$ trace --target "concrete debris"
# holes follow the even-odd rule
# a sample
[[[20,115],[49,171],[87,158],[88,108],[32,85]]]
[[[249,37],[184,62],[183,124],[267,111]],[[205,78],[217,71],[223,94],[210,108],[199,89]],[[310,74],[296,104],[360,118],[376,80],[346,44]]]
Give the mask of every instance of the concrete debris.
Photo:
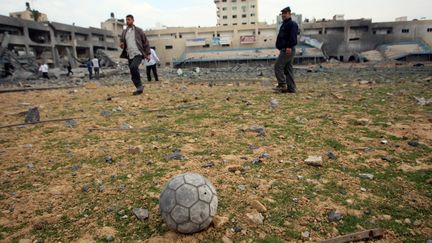
[[[323,161],[321,156],[309,156],[304,162],[308,165],[320,167],[323,166]]]
[[[277,100],[273,98],[271,98],[270,103],[270,107],[273,111],[275,109],[279,106],[279,104],[278,100]]]
[[[373,180],[374,179],[374,175],[373,174],[365,173],[361,173],[359,174],[360,178],[365,179]]]
[[[29,110],[26,114],[25,119],[25,123],[32,123],[39,122],[40,120],[40,116],[39,112],[38,107],[36,107],[29,109]]]
[[[265,128],[262,126],[257,125],[253,125],[250,127],[246,128],[242,128],[241,131],[246,132],[254,132],[258,134],[260,136],[265,136],[266,134]]]
[[[370,122],[370,120],[368,119],[363,118],[361,119],[357,119],[354,123],[355,125],[364,126],[368,125]]]
[[[261,213],[257,212],[255,213],[246,213],[246,216],[250,223],[259,225],[263,224],[264,218],[264,217]]]
[[[146,209],[138,208],[134,208],[133,211],[133,213],[138,220],[143,221],[146,219],[148,219],[149,215],[149,211]]]
[[[426,99],[423,97],[418,97],[414,96],[415,101],[416,100],[418,105],[422,106],[426,106],[432,104],[432,98],[430,99]]]
[[[169,161],[170,160],[184,160],[184,156],[181,154],[181,150],[177,149],[174,149],[173,153],[166,156],[165,155],[165,159]]]

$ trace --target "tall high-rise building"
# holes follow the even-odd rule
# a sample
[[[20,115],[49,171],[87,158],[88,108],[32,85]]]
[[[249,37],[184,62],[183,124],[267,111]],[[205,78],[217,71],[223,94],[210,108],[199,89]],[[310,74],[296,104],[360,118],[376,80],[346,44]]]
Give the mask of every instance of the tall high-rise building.
[[[213,0],[217,7],[217,15],[218,19],[217,24],[220,26],[245,25],[250,24],[258,24],[258,0]]]

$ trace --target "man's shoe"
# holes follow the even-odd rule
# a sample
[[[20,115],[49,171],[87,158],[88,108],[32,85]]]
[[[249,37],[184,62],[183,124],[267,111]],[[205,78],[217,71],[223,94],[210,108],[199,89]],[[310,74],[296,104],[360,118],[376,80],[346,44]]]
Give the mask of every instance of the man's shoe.
[[[144,88],[142,85],[141,87],[137,89],[137,90],[133,92],[133,95],[139,95],[143,93]]]
[[[288,90],[286,86],[278,85],[276,87],[272,88],[273,91],[279,93],[284,93],[288,92]]]

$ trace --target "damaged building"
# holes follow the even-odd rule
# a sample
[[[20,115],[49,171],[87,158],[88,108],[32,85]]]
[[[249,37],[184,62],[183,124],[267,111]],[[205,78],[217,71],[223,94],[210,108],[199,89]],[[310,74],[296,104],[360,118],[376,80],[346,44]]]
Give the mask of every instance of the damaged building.
[[[153,47],[157,49],[158,54],[165,65],[178,67],[183,66],[223,66],[224,64],[250,62],[272,62],[278,57],[278,52],[274,46],[281,20],[279,16],[276,24],[268,24],[259,22],[255,18],[252,22],[249,16],[257,16],[258,10],[258,1],[254,0],[237,1],[229,0],[220,1],[214,0],[217,8],[218,25],[213,27],[166,28],[162,29],[147,30],[146,33]],[[302,20],[302,15],[293,14],[293,20],[299,24],[300,29],[295,63],[317,63],[332,59],[345,62],[396,60],[416,61],[423,60],[431,61],[432,31],[432,20],[412,20],[400,19],[394,22],[385,22],[375,23],[370,19],[344,20],[344,15],[335,15],[334,19],[316,21]]]
[[[309,37],[323,43],[322,49],[327,58],[334,59],[344,62],[349,61],[373,61],[390,60],[413,61],[432,61],[432,20],[421,20],[385,22],[379,22],[375,23],[370,19],[344,20],[340,16],[336,16],[331,20],[324,20],[312,22],[306,21],[302,23],[302,30],[301,35]]]
[[[39,64],[46,63],[52,67],[62,67],[70,62],[74,68],[84,61],[96,54],[98,50],[117,51],[118,47],[117,39],[111,31],[92,27],[86,28],[54,22],[37,22],[29,20],[0,15],[0,39],[1,43],[0,56],[0,66],[7,70],[2,70],[3,74],[13,68],[22,67],[31,71]]]

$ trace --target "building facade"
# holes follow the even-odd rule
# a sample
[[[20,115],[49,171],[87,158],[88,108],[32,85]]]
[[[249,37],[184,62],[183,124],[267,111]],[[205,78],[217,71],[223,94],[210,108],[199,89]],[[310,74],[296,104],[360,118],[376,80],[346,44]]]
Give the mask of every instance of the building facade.
[[[403,60],[410,55],[425,56],[427,61],[432,55],[432,20],[420,20],[389,22],[380,22],[374,23],[371,19],[341,20],[341,17],[313,22],[301,21],[301,14],[292,19],[299,23],[300,29],[298,40],[296,62],[317,62],[332,58],[343,62],[359,60],[363,52],[375,50],[384,59]],[[220,26],[201,28],[170,28],[158,30],[147,30],[146,33],[152,46],[156,48],[158,54],[165,65],[176,66],[186,63],[193,63],[198,64],[224,61],[259,60],[273,60],[277,58],[277,51],[274,46],[280,23],[275,24],[257,24]]]
[[[418,20],[406,21],[384,22],[378,22],[374,23],[371,19],[358,19],[354,20],[328,20],[313,22],[303,22],[300,35],[310,37],[323,43],[322,49],[328,58],[333,58],[342,61],[353,61],[357,59],[359,54],[366,51],[376,50],[385,45],[391,45],[398,46],[400,50],[400,55],[408,54],[415,51],[419,54],[431,52],[432,42],[432,20]],[[408,46],[417,45],[416,50]]]
[[[64,65],[71,60],[79,59],[84,60],[88,58],[93,57],[98,49],[107,50],[118,50],[118,44],[116,43],[114,34],[110,31],[92,27],[86,28],[54,22],[43,22],[43,23],[0,15],[0,38],[1,44],[18,55],[29,55],[34,56],[39,63],[44,62],[54,67],[59,67]],[[79,63],[75,62],[71,65],[76,65]]]
[[[14,12],[10,13],[10,17],[22,19],[24,20],[35,21],[35,19],[31,10],[27,9],[28,10],[18,12]],[[48,19],[47,15],[43,13],[39,13],[39,15],[36,21],[37,22],[47,22],[48,20]]]
[[[116,19],[114,13],[111,13],[110,18],[105,21],[101,23],[101,29],[107,30],[112,32],[113,34],[114,32],[115,38],[117,43],[120,43],[120,39],[123,29],[126,24],[124,19]]]
[[[217,26],[224,26],[247,25],[254,24],[258,23],[258,0],[215,0],[214,2],[217,8]]]

